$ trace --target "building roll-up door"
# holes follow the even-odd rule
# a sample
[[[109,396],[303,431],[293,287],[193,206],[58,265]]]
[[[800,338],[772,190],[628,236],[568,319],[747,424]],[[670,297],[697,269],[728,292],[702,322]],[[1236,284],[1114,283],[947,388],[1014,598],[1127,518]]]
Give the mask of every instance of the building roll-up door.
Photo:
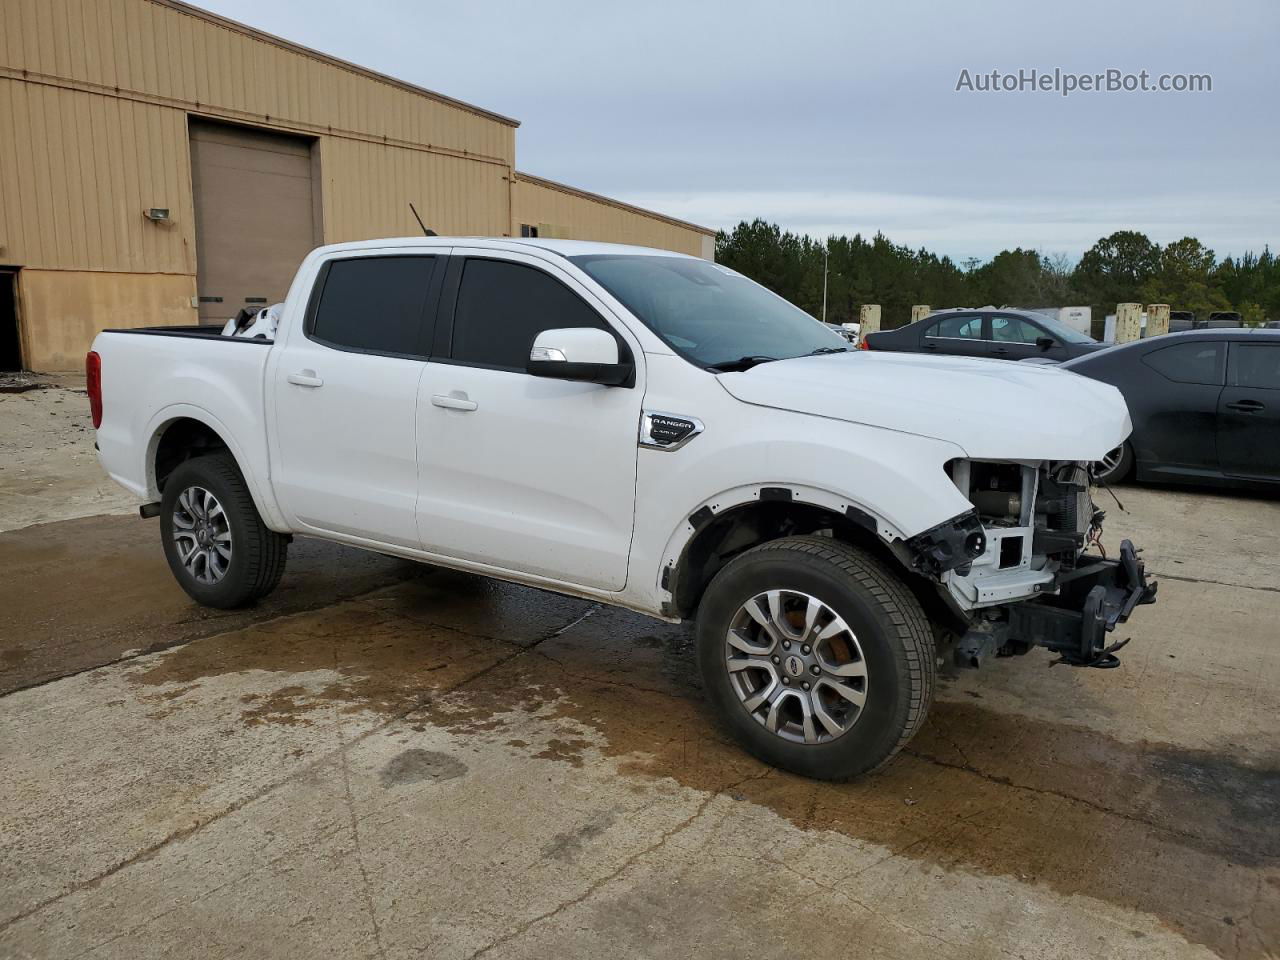
[[[233,318],[242,307],[266,306],[283,300],[300,261],[319,243],[316,230],[312,176],[312,143],[310,139],[191,119],[190,126],[192,180],[195,205],[199,315],[201,323]]]

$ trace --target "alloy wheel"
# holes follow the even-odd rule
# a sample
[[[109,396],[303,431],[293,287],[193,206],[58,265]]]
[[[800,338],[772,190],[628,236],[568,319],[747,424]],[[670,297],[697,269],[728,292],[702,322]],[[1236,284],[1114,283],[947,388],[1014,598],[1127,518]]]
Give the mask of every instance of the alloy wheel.
[[[733,689],[747,712],[769,731],[786,740],[808,744],[826,743],[847,733],[860,717],[867,697],[867,667],[856,634],[830,606],[806,593],[789,590],[769,590],[749,598],[731,619],[725,640],[725,662]]]
[[[232,555],[232,538],[228,518],[222,506],[214,494],[204,487],[192,486],[180,492],[174,507],[172,536],[177,548],[180,561],[195,580],[205,584],[218,583],[226,575]]]

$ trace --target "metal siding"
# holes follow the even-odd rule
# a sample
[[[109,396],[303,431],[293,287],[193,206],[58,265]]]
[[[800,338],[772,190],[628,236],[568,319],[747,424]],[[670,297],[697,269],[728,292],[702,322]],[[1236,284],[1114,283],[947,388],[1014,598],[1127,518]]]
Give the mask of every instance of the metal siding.
[[[153,273],[194,273],[193,226],[189,185],[186,181],[186,116],[181,111],[49,86],[0,78],[0,129],[6,131],[4,186],[0,206],[0,262],[51,269],[104,270]],[[172,222],[161,227],[142,217],[143,208],[169,207]]]
[[[195,247],[187,127],[188,113],[320,137],[324,238],[325,242],[418,231],[406,204],[413,199],[437,231],[502,235],[510,229],[508,183],[514,156],[514,127],[509,123],[319,58],[156,0],[5,0],[5,28],[0,35],[0,159],[6,172],[0,187],[0,262],[51,269],[195,274]],[[142,218],[143,208],[169,206],[172,222],[161,227]]]
[[[441,235],[504,235],[509,229],[507,169],[494,165],[400,148],[381,146],[338,138],[320,138],[324,238],[328,243],[388,236],[414,236],[421,232],[408,204],[413,202],[427,225]]]
[[[551,227],[559,238],[625,243],[671,250],[700,257],[705,255],[703,239],[707,234],[635,208],[624,208],[605,201],[517,176],[512,199],[512,234],[518,236],[522,224]]]

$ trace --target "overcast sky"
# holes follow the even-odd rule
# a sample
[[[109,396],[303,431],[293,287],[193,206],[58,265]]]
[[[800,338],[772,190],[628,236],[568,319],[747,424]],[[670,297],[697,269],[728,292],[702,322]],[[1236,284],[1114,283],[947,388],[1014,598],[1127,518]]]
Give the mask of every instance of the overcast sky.
[[[1139,228],[1161,243],[1193,234],[1226,256],[1280,241],[1280,56],[1280,2],[1224,2],[938,2],[883,0],[877,3],[729,2],[422,2],[418,0],[202,0],[208,9],[314,48],[519,119],[517,167],[717,228],[758,216],[811,235],[884,231],[892,240],[965,260],[1020,245],[1077,256],[1100,236],[1121,228]],[[1212,75],[1212,93],[956,92],[961,73],[1017,72],[1020,68],[1088,74],[1106,71]]]

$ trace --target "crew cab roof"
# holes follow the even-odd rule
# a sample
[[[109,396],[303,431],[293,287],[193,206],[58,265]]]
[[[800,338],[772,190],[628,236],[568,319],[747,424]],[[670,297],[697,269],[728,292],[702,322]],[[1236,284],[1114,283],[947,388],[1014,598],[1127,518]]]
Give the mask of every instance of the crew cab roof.
[[[597,255],[658,256],[698,259],[678,252],[647,247],[590,241],[542,238],[480,237],[411,236],[407,237],[373,239],[328,245],[318,248],[318,253],[363,251],[389,247],[421,247],[425,249],[456,246],[491,247],[495,249],[516,250],[523,248],[537,248],[565,257]]]

